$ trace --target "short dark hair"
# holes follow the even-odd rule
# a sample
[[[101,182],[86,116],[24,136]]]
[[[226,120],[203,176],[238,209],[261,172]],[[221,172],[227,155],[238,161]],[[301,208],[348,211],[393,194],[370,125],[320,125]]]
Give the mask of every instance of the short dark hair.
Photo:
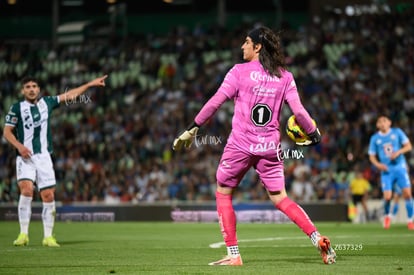
[[[32,76],[28,76],[24,77],[21,81],[22,86],[23,86],[27,83],[30,82],[34,82],[38,84],[39,86],[39,82],[38,79]]]

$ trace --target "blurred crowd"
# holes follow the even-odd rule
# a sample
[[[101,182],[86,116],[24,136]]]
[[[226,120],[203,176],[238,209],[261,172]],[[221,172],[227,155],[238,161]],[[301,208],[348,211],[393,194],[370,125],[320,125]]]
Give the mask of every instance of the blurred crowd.
[[[124,40],[112,39],[108,42],[86,40],[81,44],[60,46],[56,51],[51,49],[48,42],[14,43],[0,42],[0,123],[4,126],[4,118],[11,104],[21,99],[19,81],[25,75],[34,75],[40,79],[42,95],[54,95],[84,83],[96,76],[108,74],[107,86],[102,89],[92,89],[76,102],[65,102],[53,113],[52,126],[54,145],[54,159],[57,181],[56,199],[62,203],[83,202],[103,202],[109,204],[166,201],[214,201],[216,167],[231,127],[232,102],[226,103],[207,124],[201,128],[192,149],[184,152],[175,152],[171,150],[172,139],[190,124],[202,105],[215,93],[228,69],[234,64],[242,61],[240,48],[252,23],[230,30],[212,26],[208,27],[198,26],[191,30],[183,27],[175,27],[165,36],[145,35]],[[298,148],[284,134],[282,144],[284,152],[301,152],[293,155],[285,154],[286,181],[289,194],[300,203],[322,201],[344,203],[349,199],[349,184],[358,170],[371,184],[369,197],[381,198],[378,172],[368,162],[367,149],[370,135],[376,131],[375,120],[380,113],[389,113],[395,126],[402,127],[413,141],[414,134],[414,76],[414,11],[348,16],[343,14],[327,13],[298,28],[292,28],[286,23],[282,24],[281,34],[289,68],[294,74],[303,103],[317,122],[323,137],[322,142],[315,147]],[[16,183],[15,150],[2,138],[0,145],[0,202],[17,202],[19,196]],[[256,201],[267,200],[267,196],[253,169],[242,179],[235,201]],[[290,114],[287,106],[283,111],[282,117],[285,121]],[[407,154],[410,165],[414,164],[414,155]]]

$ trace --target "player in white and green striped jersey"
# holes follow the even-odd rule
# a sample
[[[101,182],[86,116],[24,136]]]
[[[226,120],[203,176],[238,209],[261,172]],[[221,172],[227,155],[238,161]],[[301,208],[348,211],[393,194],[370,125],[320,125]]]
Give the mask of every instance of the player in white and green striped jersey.
[[[65,102],[75,103],[77,98],[84,93],[91,87],[101,87],[105,86],[105,80],[108,75],[104,75],[78,87],[56,96],[49,96],[39,97],[40,93],[39,81],[32,77],[27,77],[22,80],[22,87],[21,91],[25,99],[12,105],[5,119],[5,123],[3,135],[8,142],[15,147],[17,153],[16,162],[16,168],[17,178],[20,194],[18,206],[18,217],[20,225],[20,233],[13,244],[16,246],[23,246],[28,245],[29,241],[28,232],[31,215],[31,204],[33,196],[35,183],[42,200],[43,206],[42,215],[42,219],[44,231],[44,236],[42,244],[49,247],[60,247],[53,235],[53,231],[55,215],[55,197],[54,197],[56,181],[51,155],[53,149],[51,136],[50,121],[52,112],[60,103]]]

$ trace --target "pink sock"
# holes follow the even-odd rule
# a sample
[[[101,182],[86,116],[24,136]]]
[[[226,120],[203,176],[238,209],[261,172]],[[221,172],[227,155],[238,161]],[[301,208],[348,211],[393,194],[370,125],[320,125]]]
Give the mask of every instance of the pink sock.
[[[219,221],[220,226],[224,241],[226,244],[226,246],[233,246],[238,244],[236,233],[236,217],[234,209],[232,203],[232,195],[228,195],[216,192],[216,202]]]
[[[302,229],[303,232],[309,236],[314,232],[317,230],[307,214],[306,213],[296,202],[292,201],[289,197],[286,197],[275,206],[291,219],[298,227]]]

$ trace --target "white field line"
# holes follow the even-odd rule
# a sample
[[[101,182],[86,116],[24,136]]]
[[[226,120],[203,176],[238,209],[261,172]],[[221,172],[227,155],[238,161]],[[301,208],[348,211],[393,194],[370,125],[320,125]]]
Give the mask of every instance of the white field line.
[[[279,241],[301,239],[307,238],[303,236],[299,236],[297,237],[270,237],[266,238],[246,239],[241,239],[237,241],[240,243],[257,242],[278,241]],[[387,234],[382,235],[378,234],[380,235],[370,235],[370,237],[377,238],[388,238],[388,239],[393,237],[398,238],[407,237],[411,237],[414,235],[410,234],[389,235]],[[334,236],[333,239],[345,239],[349,238],[350,240],[355,239],[360,237],[362,236],[354,235],[342,235],[338,236]],[[225,246],[225,242],[217,242],[209,245],[210,248],[220,248]],[[295,246],[299,246],[301,245],[297,245]]]

